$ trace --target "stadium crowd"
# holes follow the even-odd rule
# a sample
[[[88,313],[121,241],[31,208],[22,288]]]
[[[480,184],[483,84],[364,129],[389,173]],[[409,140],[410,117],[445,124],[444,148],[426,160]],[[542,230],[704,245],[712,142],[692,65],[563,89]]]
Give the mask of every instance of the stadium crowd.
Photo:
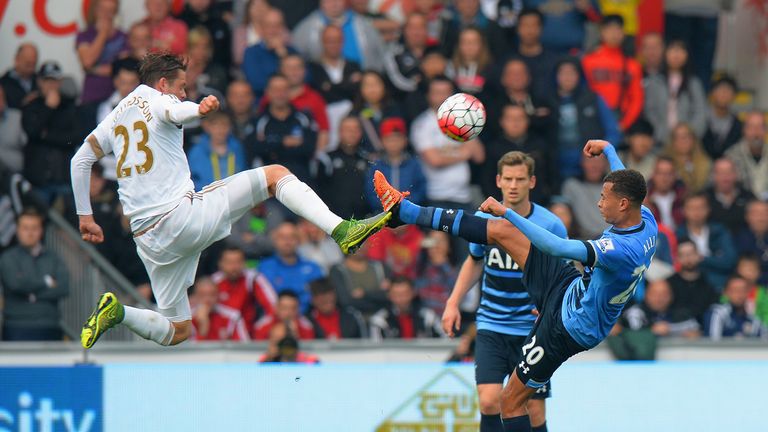
[[[49,206],[76,223],[69,179],[69,160],[85,137],[139,82],[138,63],[147,52],[162,50],[186,56],[189,101],[216,94],[225,109],[185,129],[185,148],[196,188],[260,164],[281,163],[317,191],[339,216],[361,218],[380,209],[372,187],[373,171],[380,170],[414,202],[470,210],[486,195],[496,196],[496,160],[509,151],[522,150],[535,157],[537,182],[531,199],[550,208],[563,220],[572,238],[595,238],[607,227],[596,207],[607,165],[603,158],[583,159],[580,149],[588,138],[603,138],[617,145],[627,166],[638,170],[649,180],[647,203],[659,221],[658,251],[646,282],[614,332],[619,353],[645,335],[695,338],[768,337],[768,177],[768,145],[765,113],[734,105],[739,85],[728,75],[713,70],[718,16],[724,10],[720,0],[650,2],[599,0],[307,0],[189,1],[145,0],[146,19],[117,28],[118,0],[94,0],[74,50],[85,74],[81,85],[71,86],[57,63],[40,57],[33,43],[18,45],[12,67],[0,79],[0,210],[7,213],[20,198],[38,208],[21,211],[15,225],[6,217],[0,235],[0,282],[3,288],[3,338],[7,340],[60,339],[56,303],[67,294],[67,274],[59,259],[42,248],[43,213]],[[442,232],[423,232],[411,225],[379,233],[354,255],[344,257],[334,242],[315,226],[290,214],[275,201],[267,201],[238,221],[230,236],[203,254],[192,296],[196,340],[270,340],[265,360],[280,361],[281,352],[299,353],[299,361],[317,361],[298,350],[297,339],[444,337],[439,319],[468,246]],[[107,157],[93,170],[90,193],[97,222],[104,228],[106,241],[97,249],[151,301],[152,293],[116,194],[116,161]],[[487,125],[478,140],[458,144],[441,134],[436,121],[436,107],[457,90],[479,96],[487,110]],[[477,296],[463,303],[464,323],[471,323]]]

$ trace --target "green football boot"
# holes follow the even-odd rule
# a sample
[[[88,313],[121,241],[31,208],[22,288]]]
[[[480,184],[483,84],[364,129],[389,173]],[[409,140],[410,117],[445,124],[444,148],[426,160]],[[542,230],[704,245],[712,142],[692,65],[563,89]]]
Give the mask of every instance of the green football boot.
[[[354,253],[362,244],[366,239],[377,232],[385,226],[392,216],[391,212],[383,212],[368,219],[360,220],[346,220],[341,223],[333,230],[332,237],[346,255]]]
[[[122,321],[124,317],[124,308],[113,293],[108,292],[100,296],[97,307],[84,324],[81,333],[81,343],[84,348],[89,349],[92,347],[102,334]]]

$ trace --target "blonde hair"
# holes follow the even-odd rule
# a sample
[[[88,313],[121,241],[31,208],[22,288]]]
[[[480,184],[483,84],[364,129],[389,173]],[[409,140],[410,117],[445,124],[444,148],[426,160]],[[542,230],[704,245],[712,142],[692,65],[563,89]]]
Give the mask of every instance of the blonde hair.
[[[529,177],[534,176],[535,166],[535,162],[533,158],[524,152],[516,151],[510,151],[503,155],[499,160],[497,164],[497,169],[498,175],[502,175],[503,167],[508,166],[512,166],[525,165],[527,169]]]
[[[199,43],[207,42],[208,47],[207,52],[207,59],[210,60],[213,54],[213,41],[212,37],[210,33],[205,27],[201,26],[197,26],[188,31],[188,44],[190,48],[194,45],[201,44]]]
[[[663,150],[662,155],[667,157],[673,161],[677,174],[686,186],[689,192],[697,192],[703,189],[709,179],[710,171],[712,164],[711,158],[705,153],[701,142],[690,125],[686,123],[680,123],[671,130],[668,142]],[[689,135],[693,142],[692,148],[689,155],[682,155],[677,153],[674,148],[675,132],[683,128]]]

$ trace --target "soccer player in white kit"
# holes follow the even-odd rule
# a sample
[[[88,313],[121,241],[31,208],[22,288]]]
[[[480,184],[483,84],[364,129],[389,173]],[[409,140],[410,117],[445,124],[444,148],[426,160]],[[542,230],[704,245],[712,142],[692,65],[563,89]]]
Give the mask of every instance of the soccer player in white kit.
[[[86,139],[71,161],[72,183],[82,239],[92,243],[101,243],[104,238],[102,230],[93,218],[89,195],[91,165],[106,154],[113,153],[117,160],[118,193],[125,215],[129,218],[138,253],[148,272],[159,311],[123,306],[111,292],[100,297],[96,308],[83,327],[80,340],[84,348],[90,348],[105,331],[121,322],[142,337],[164,345],[173,345],[188,339],[191,331],[191,314],[186,289],[193,284],[201,251],[214,242],[230,234],[231,225],[255,205],[273,196],[294,212],[315,224],[334,238],[344,253],[351,253],[366,239],[384,226],[392,215],[386,212],[362,221],[344,220],[330,211],[313,190],[280,165],[272,165],[245,171],[195,191],[183,145],[183,125],[219,109],[219,101],[213,96],[206,97],[200,104],[185,102],[186,66],[182,60],[170,54],[149,54],[142,61],[140,71],[143,84],[123,99]]]

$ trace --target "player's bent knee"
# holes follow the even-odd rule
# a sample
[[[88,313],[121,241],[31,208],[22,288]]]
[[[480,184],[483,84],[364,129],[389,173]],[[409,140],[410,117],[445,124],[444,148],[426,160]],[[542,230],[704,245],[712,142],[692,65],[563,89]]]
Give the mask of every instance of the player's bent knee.
[[[482,384],[478,386],[478,395],[480,410],[483,415],[495,415],[500,413],[500,396],[502,389],[501,384]]]
[[[175,345],[180,343],[186,340],[191,336],[192,330],[192,324],[190,319],[186,321],[176,322],[172,322],[173,327],[175,332],[170,344],[171,345]]]
[[[287,168],[281,165],[277,164],[268,165],[263,168],[268,185],[271,186],[275,185],[279,179],[288,175],[293,174]]]
[[[540,399],[530,399],[527,403],[527,410],[529,414],[530,419],[533,426],[538,426],[542,424],[546,421],[545,405],[545,401]]]

